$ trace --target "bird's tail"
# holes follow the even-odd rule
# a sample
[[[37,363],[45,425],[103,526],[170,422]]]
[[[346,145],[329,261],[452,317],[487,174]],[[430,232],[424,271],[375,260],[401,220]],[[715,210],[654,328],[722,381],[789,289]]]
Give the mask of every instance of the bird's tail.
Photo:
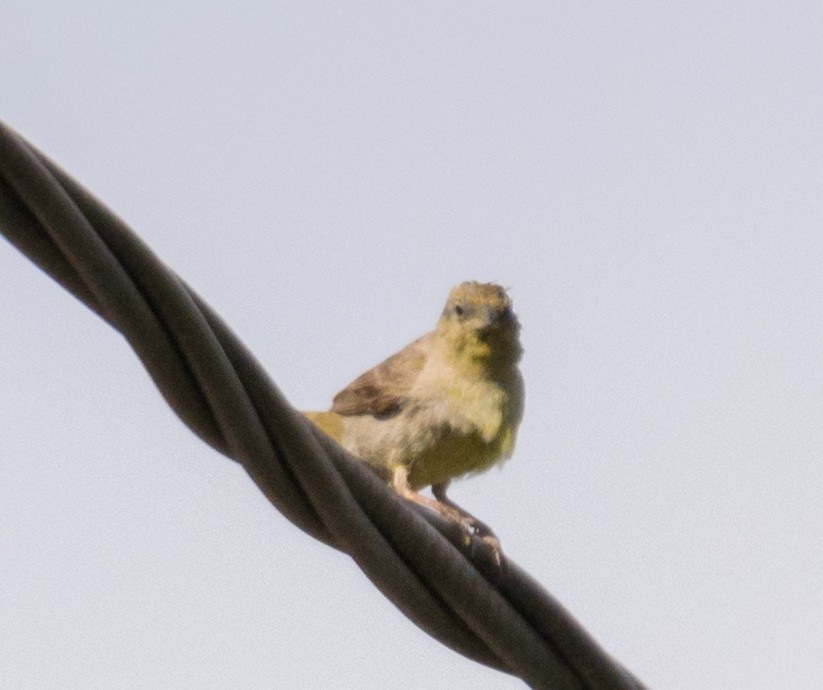
[[[329,436],[339,442],[342,437],[343,425],[340,415],[334,412],[329,411],[323,412],[308,411],[303,413],[308,419]]]

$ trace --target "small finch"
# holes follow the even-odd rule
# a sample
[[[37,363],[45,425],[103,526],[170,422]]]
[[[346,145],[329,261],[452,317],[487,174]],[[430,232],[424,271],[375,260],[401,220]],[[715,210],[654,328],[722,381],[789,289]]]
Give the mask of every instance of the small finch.
[[[518,365],[523,350],[519,342],[519,323],[512,309],[511,300],[502,286],[467,281],[453,288],[435,328],[359,377],[334,397],[330,411],[304,413],[317,426],[355,456],[374,467],[402,497],[432,509],[496,545],[497,541],[489,528],[447,497],[446,492],[451,479],[484,471],[511,456],[523,412],[524,384]],[[431,485],[434,500],[417,492]]]

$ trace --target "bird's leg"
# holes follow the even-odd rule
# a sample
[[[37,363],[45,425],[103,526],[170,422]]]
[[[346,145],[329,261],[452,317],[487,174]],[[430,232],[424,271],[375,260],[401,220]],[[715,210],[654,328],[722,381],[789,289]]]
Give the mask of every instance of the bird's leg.
[[[485,546],[487,556],[493,565],[493,578],[499,580],[505,571],[505,567],[499,541],[490,528],[446,496],[447,482],[432,486],[434,500],[422,495],[411,488],[408,483],[408,469],[403,466],[396,466],[392,472],[392,486],[399,495],[406,499],[434,510],[446,518],[458,524],[462,529],[465,536],[465,546],[469,547],[472,543],[472,537],[476,535]]]
[[[490,536],[496,539],[496,537],[491,529],[487,525],[450,499],[446,494],[447,489],[450,483],[448,481],[432,486],[432,493],[440,504],[456,512],[470,524],[475,534],[482,537]]]
[[[468,523],[465,512],[454,505],[448,505],[438,500],[429,498],[415,491],[409,486],[408,479],[408,471],[406,467],[400,465],[394,468],[392,475],[392,485],[395,491],[401,496],[406,499],[436,511],[448,519],[459,524],[468,531],[472,531],[471,527]]]
[[[448,481],[432,486],[432,492],[438,503],[462,516],[464,523],[469,525],[472,532],[488,545],[491,550],[495,565],[499,568],[502,564],[502,553],[499,540],[488,525],[481,521],[450,499],[446,494],[449,485]]]

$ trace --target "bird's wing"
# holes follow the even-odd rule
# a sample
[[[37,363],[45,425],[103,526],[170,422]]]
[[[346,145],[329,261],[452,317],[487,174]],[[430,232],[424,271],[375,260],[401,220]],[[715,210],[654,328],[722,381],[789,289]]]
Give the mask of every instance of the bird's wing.
[[[426,341],[430,336],[426,335],[413,342],[378,365],[364,373],[334,397],[331,411],[341,415],[371,415],[382,418],[390,417],[400,412],[407,403],[411,389],[426,360]]]

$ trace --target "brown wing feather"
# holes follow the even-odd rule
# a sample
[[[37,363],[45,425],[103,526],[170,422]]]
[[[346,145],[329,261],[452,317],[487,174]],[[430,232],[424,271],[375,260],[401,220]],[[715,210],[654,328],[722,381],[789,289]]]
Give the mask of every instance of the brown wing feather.
[[[372,415],[382,418],[390,417],[400,412],[409,400],[409,394],[416,378],[425,363],[426,356],[424,342],[430,336],[423,336],[359,377],[334,397],[331,411],[343,415]]]

